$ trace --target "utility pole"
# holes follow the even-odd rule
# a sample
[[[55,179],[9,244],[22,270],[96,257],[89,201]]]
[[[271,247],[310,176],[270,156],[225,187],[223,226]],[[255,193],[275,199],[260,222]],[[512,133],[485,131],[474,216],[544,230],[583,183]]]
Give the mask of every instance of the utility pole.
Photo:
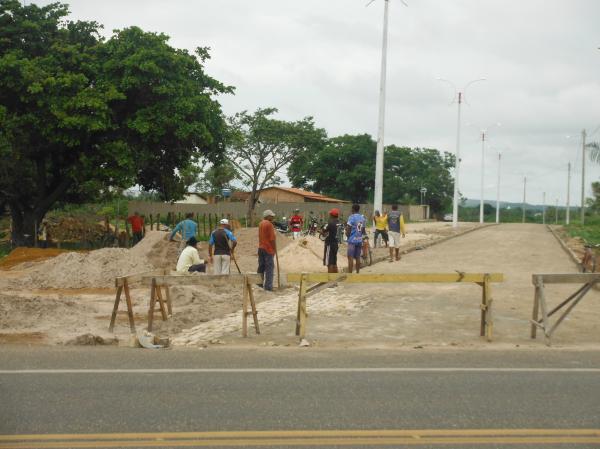
[[[543,192],[543,208],[542,212],[543,224],[545,224],[546,210],[546,192]]]
[[[525,223],[526,211],[525,212],[526,198],[526,176],[524,176],[524,180],[523,197],[523,204],[522,209],[523,207],[523,213],[522,222]]]
[[[384,0],[384,20],[383,31],[382,54],[380,80],[379,114],[378,121],[378,134],[376,158],[375,184],[374,199],[374,210],[382,210],[383,180],[384,150],[384,133],[385,111],[386,70],[387,47],[388,33],[388,12],[389,0]]]
[[[484,193],[484,158],[485,136],[485,131],[482,131],[481,134],[482,143],[481,152],[481,167],[480,196],[481,194],[480,203],[480,224],[484,222],[484,197],[483,199]]]
[[[582,179],[581,202],[581,225],[584,225],[585,215],[585,202],[584,204],[585,196],[585,168],[586,154],[585,150],[586,146],[586,131],[584,128],[582,131]]]
[[[556,201],[555,210],[555,225],[559,224],[558,223],[558,213],[559,201],[557,197]]]
[[[566,220],[566,225],[570,225],[570,192],[571,172],[571,164],[569,161],[568,166],[568,177],[567,190],[566,211],[566,217],[565,222]]]
[[[499,224],[500,206],[500,200],[499,202],[500,194],[500,185],[501,163],[501,153],[499,150],[498,155],[498,163],[497,184],[497,188],[496,209],[496,224]]]

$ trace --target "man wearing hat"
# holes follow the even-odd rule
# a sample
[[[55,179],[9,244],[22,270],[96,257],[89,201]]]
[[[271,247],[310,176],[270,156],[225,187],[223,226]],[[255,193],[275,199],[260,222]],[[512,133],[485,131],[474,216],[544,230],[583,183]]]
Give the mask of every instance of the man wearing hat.
[[[206,265],[202,259],[200,259],[197,248],[197,241],[195,237],[191,237],[186,241],[186,246],[181,253],[177,262],[176,271],[181,273],[200,272],[206,272]]]
[[[233,234],[228,228],[229,224],[229,220],[224,218],[220,222],[219,227],[211,233],[209,240],[208,255],[209,253],[209,262],[213,264],[213,273],[217,275],[228,275],[230,272],[230,257],[237,243],[236,237]]]
[[[337,233],[338,233],[339,217],[339,210],[335,208],[329,211],[329,220],[322,232],[326,236],[324,246],[324,251],[323,264],[327,266],[328,270],[328,273],[338,273],[337,260],[337,256],[339,243]]]
[[[266,210],[263,214],[263,219],[259,225],[258,267],[257,272],[263,274],[263,288],[268,291],[272,291],[273,287],[274,263],[274,257],[276,250],[276,237],[274,227],[272,223],[275,216],[274,212],[270,210]]]

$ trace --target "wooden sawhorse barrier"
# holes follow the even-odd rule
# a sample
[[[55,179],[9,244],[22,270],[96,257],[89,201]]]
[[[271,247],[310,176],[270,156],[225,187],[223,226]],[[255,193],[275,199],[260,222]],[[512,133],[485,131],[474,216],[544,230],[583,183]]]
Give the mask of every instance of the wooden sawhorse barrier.
[[[546,344],[549,346],[551,342],[551,336],[566,317],[600,279],[600,273],[573,273],[569,274],[532,274],[532,282],[535,287],[533,310],[531,324],[531,338],[535,340],[538,326],[544,333]],[[584,284],[567,298],[551,310],[548,311],[545,294],[545,284]],[[549,318],[568,304],[567,308],[553,325],[550,324]],[[541,317],[539,316],[541,308]]]
[[[167,272],[163,269],[159,269],[115,278],[116,296],[114,305],[109,326],[109,332],[113,332],[122,293],[124,292],[129,322],[130,330],[131,334],[136,332],[135,325],[133,308],[130,293],[130,285],[141,282],[144,277],[155,275],[163,275]],[[171,314],[170,296],[168,289],[166,293],[168,301],[169,314]],[[164,319],[167,319],[165,314]]]
[[[451,273],[377,274],[351,274],[329,273],[288,273],[286,279],[288,283],[296,282],[300,283],[297,313],[296,334],[301,338],[305,338],[307,323],[307,311],[306,298],[325,287],[336,282],[355,283],[475,283],[482,287],[480,335],[486,337],[488,341],[492,341],[493,326],[492,309],[491,282],[503,282],[503,273],[458,273]],[[310,282],[316,285],[309,287]]]
[[[147,330],[151,333],[153,326],[155,307],[157,301],[161,304],[162,298],[159,292],[162,287],[166,287],[168,292],[170,286],[203,286],[220,284],[223,285],[242,285],[242,333],[243,337],[248,337],[248,317],[252,315],[256,334],[260,334],[256,305],[253,292],[253,284],[263,283],[260,275],[252,273],[246,274],[215,275],[195,274],[183,274],[169,275],[147,276],[142,278],[143,284],[151,286],[151,292],[150,303],[148,311],[148,323]],[[251,311],[248,310],[250,306]]]

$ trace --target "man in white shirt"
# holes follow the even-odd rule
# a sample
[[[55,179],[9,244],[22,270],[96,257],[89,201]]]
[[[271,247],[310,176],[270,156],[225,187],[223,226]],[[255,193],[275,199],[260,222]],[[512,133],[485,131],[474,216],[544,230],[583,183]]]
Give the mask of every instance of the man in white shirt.
[[[199,256],[197,248],[197,241],[195,237],[192,237],[187,240],[187,244],[186,246],[180,255],[177,264],[176,271],[181,273],[196,272],[206,272],[206,266],[203,260]]]

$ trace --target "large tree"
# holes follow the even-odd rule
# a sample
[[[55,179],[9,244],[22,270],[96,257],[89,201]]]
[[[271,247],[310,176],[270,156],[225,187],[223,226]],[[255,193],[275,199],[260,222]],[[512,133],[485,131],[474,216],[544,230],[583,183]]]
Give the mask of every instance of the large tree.
[[[274,108],[259,109],[253,114],[243,111],[230,118],[228,157],[238,173],[239,178],[250,191],[250,197],[248,203],[248,217],[252,219],[255,207],[258,200],[261,189],[282,183],[281,172],[297,155],[308,153],[317,154],[326,138],[326,132],[322,129],[316,128],[311,117],[307,117],[301,120],[293,122],[276,119],[271,116],[278,111]]]
[[[67,22],[68,6],[56,3],[41,7],[31,4],[24,6],[17,0],[0,0],[0,158],[0,202],[7,201],[13,220],[13,241],[17,244],[31,243],[35,226],[58,199],[74,201],[88,199],[113,187],[124,188],[137,183],[145,189],[158,191],[164,199],[178,198],[184,191],[185,177],[202,155],[218,161],[224,151],[225,125],[219,105],[212,97],[231,90],[205,74],[203,64],[208,55],[207,49],[198,48],[196,56],[169,46],[167,35],[143,32],[135,27],[119,31],[106,41],[99,35],[100,26],[94,22]]]
[[[301,155],[292,162],[288,170],[288,176],[295,187],[305,187],[338,198],[362,203],[368,201],[373,196],[376,143],[367,133],[360,135],[345,135],[328,139],[321,151]]]
[[[367,133],[360,135],[346,135],[329,139],[321,151],[308,157],[297,157],[288,168],[288,175],[293,185],[299,187],[307,187],[319,192],[342,199],[358,202],[373,201],[376,143]],[[451,172],[455,159],[450,153],[441,153],[435,149],[403,148],[392,145],[385,148],[384,159],[384,202],[410,204],[418,201],[421,187],[427,188],[427,202],[434,212],[441,212],[447,207],[451,198],[453,187]]]
[[[385,150],[384,191],[384,202],[389,203],[398,202],[407,197],[415,199],[420,198],[420,191],[423,187],[427,189],[425,198],[426,202],[434,213],[440,213],[446,210],[451,203],[453,192],[453,179],[450,173],[454,166],[454,156],[447,152],[441,153],[435,149],[398,147],[390,144]]]

